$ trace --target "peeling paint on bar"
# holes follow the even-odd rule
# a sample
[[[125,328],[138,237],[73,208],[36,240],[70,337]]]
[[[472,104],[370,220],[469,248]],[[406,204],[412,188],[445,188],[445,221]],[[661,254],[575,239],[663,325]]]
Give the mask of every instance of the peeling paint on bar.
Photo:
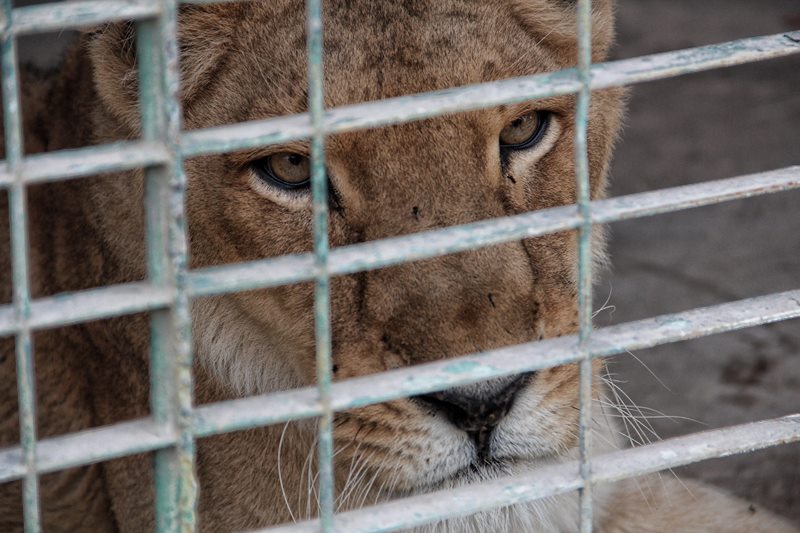
[[[150,142],[130,141],[70,150],[64,150],[28,156],[22,162],[19,171],[25,184],[54,181],[85,176],[92,176],[104,173],[140,168],[164,164],[168,156],[162,145]],[[13,181],[13,175],[9,172],[7,163],[3,162],[0,165],[0,187],[10,186]]]
[[[329,269],[332,275],[348,274],[506,242],[512,240],[535,237],[579,227],[581,220],[575,205],[570,205],[398,237],[335,248],[331,251]],[[594,224],[654,215],[748,197],[800,188],[800,165],[782,169],[732,178],[629,195],[591,202],[591,219]],[[313,276],[313,260],[310,254],[299,254],[230,265],[196,270],[190,273],[188,291],[196,297],[262,288],[311,280]]]
[[[12,14],[12,24],[11,31],[15,35],[86,27],[108,22],[139,19],[157,16],[160,12],[160,2],[153,0],[90,0],[88,1],[74,1],[59,3],[50,3],[39,5],[15,8]]]
[[[62,293],[49,297],[34,300],[31,304],[31,317],[27,325],[33,330],[67,325],[118,316],[166,308],[174,297],[170,291],[145,283],[131,283],[67,293]],[[14,332],[18,326],[15,319],[12,306],[1,306],[0,311],[0,335],[6,335]]]
[[[177,442],[175,436],[169,433],[169,429],[156,423],[153,419],[147,418],[68,434],[40,440],[37,451],[37,472],[41,474],[78,466],[99,462],[134,454],[148,452],[173,445]],[[21,452],[19,448],[0,449],[0,483],[19,478],[22,474]]]
[[[31,306],[30,327],[36,329],[65,325],[152,310],[166,307],[173,296],[171,291],[143,283],[130,283],[107,288],[94,289],[73,293],[64,293],[34,301]]]
[[[457,488],[409,497],[337,515],[337,526],[348,533],[389,532],[505,506],[543,498],[580,489],[584,484],[578,472],[579,462],[570,462],[540,467],[528,474],[507,477]],[[714,458],[750,452],[768,447],[800,441],[800,415],[790,415],[785,417],[696,433],[630,449],[610,453],[593,457],[592,483],[611,482]],[[311,533],[319,530],[319,523],[315,520],[297,524],[287,525],[260,530],[264,533]]]
[[[561,71],[456,88],[334,108],[326,112],[325,131],[329,134],[423,119],[446,114],[573,93],[580,90],[581,85],[575,68]],[[767,36],[592,65],[590,85],[592,90],[656,80],[711,69],[778,57],[800,52],[800,31]],[[185,132],[181,143],[184,158],[205,154],[230,152],[310,137],[312,128],[307,114],[302,114]]]
[[[331,323],[328,218],[328,179],[326,173],[324,117],[323,31],[322,0],[306,0],[306,34],[308,105],[312,127],[311,150],[311,180],[313,228],[314,314],[316,380],[321,411],[317,421],[317,474],[319,481],[318,510],[321,532],[328,533],[334,532],[335,490],[333,474],[333,421],[334,415],[331,402],[332,364],[331,356],[332,348]]]

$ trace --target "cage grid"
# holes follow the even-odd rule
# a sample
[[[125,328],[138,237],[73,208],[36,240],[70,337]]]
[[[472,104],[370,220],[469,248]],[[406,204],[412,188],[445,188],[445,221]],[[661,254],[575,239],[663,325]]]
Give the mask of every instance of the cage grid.
[[[800,414],[708,431],[590,458],[588,410],[591,394],[591,359],[721,332],[800,317],[800,289],[592,330],[591,316],[591,233],[592,225],[647,216],[800,187],[800,166],[595,201],[589,198],[586,138],[591,90],[643,82],[800,52],[799,31],[591,65],[591,0],[577,0],[578,66],[555,72],[329,109],[323,108],[321,0],[306,0],[309,98],[309,113],[185,132],[181,130],[177,33],[178,0],[92,0],[16,8],[4,0],[2,16],[2,79],[6,158],[0,165],[0,186],[8,191],[14,303],[0,307],[0,335],[15,335],[21,445],[0,451],[0,482],[22,479],[25,531],[40,531],[37,480],[40,474],[144,452],[155,452],[157,530],[195,530],[197,488],[194,473],[194,447],[196,438],[312,417],[319,418],[320,519],[270,529],[276,531],[389,531],[570,491],[581,491],[581,531],[592,531],[591,486],[698,461],[800,440]],[[575,146],[577,204],[332,249],[328,248],[324,140],[326,135],[564,94],[577,94]],[[328,280],[333,277],[565,230],[579,231],[579,331],[575,334],[332,383],[331,376]],[[340,514],[333,514],[332,435],[333,412],[568,363],[581,364],[579,460],[541,468],[533,473],[398,500]],[[120,20],[136,20],[142,129],[141,140],[26,156],[22,141],[16,39],[22,34],[85,26]],[[186,182],[182,159],[302,139],[312,139],[314,252],[197,270],[188,270],[184,202]],[[27,185],[136,168],[144,168],[148,280],[32,300],[29,289],[26,196]],[[190,299],[299,282],[314,281],[318,386],[192,407]],[[40,440],[36,438],[32,331],[145,311],[151,312],[151,417]]]

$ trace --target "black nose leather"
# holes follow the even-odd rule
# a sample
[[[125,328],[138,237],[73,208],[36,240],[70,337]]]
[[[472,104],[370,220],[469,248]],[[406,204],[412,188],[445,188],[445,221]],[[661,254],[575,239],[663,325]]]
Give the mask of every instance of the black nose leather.
[[[509,378],[504,378],[415,397],[416,400],[443,413],[452,424],[469,434],[476,441],[480,457],[488,458],[489,437],[492,431],[510,411],[518,392],[527,382],[531,374],[523,374]]]

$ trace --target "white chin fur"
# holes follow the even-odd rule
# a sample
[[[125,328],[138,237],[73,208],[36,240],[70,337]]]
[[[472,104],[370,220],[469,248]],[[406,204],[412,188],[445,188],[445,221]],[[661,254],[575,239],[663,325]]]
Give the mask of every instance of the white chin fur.
[[[240,397],[262,394],[299,387],[303,385],[295,377],[294,370],[273,344],[268,335],[249,317],[242,313],[230,299],[222,297],[197,300],[192,304],[193,339],[197,356],[202,365],[225,387],[230,389]]]

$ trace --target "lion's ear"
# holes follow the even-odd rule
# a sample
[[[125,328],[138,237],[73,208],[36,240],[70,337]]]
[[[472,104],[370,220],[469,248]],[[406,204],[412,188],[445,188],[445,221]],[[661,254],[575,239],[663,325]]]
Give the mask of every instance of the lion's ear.
[[[577,0],[510,0],[513,11],[526,26],[536,35],[541,37],[543,46],[550,47],[560,55],[570,57],[566,62],[574,62],[577,56],[577,16]],[[604,61],[614,40],[614,0],[592,0],[592,62]]]
[[[139,123],[138,100],[138,79],[136,49],[136,32],[132,22],[110,24],[89,32],[87,36],[89,54],[92,64],[94,85],[105,106],[120,120],[133,129],[138,131]],[[231,37],[232,25],[227,23],[221,6],[190,5],[181,7],[178,37],[180,52],[181,86],[181,97],[184,105],[188,104],[211,79],[224,56]]]

